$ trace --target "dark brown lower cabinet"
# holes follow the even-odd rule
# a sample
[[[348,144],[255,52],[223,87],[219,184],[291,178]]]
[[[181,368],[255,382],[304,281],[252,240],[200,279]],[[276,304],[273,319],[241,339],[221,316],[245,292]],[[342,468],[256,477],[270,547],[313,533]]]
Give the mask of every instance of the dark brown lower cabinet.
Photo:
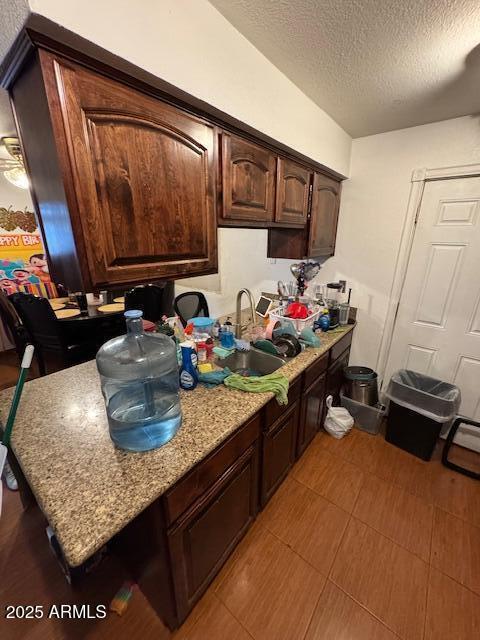
[[[247,530],[257,514],[258,508],[258,441],[255,441],[224,473],[214,484],[181,518],[168,533],[168,541],[172,566],[175,597],[177,608],[178,624],[182,623],[195,603],[205,591],[213,578]]]
[[[295,401],[288,409],[284,416],[276,420],[263,434],[262,459],[262,480],[260,495],[261,506],[264,507],[285,477],[295,461],[299,408],[299,401]]]
[[[298,432],[297,447],[297,457],[300,457],[319,429],[321,425],[321,420],[323,416],[326,382],[326,375],[324,372],[309,385],[304,391],[302,397],[301,414]]]
[[[343,382],[343,369],[348,366],[350,351],[350,347],[348,347],[329,367],[327,374],[327,383],[326,396],[331,395],[333,396],[333,404],[338,405],[340,401],[340,392]]]

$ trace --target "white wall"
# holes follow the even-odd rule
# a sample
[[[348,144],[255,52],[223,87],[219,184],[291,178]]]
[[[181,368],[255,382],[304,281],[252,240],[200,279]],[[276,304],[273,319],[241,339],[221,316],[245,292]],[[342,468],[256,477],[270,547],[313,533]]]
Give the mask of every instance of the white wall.
[[[351,137],[305,95],[243,36],[207,0],[99,0],[95,2],[80,0],[29,0],[32,10],[43,15],[205,101],[346,176],[349,172]],[[279,260],[273,265],[266,260],[267,231],[223,229],[219,231],[219,275],[178,281],[177,292],[194,288],[205,290],[213,315],[223,314],[234,310],[236,292],[243,287],[248,287],[257,294],[263,289],[275,291],[277,279],[290,279],[289,261]]]
[[[326,263],[319,276],[324,281],[345,277],[353,288],[352,304],[359,307],[358,325],[352,349],[352,363],[376,366],[402,232],[410,191],[412,170],[420,168],[434,168],[480,162],[480,116],[459,118],[357,139],[352,142],[351,179],[344,183],[337,239],[336,255]]]
[[[241,34],[206,0],[100,0],[88,2],[84,0],[29,0],[32,11],[43,15],[157,76],[221,109],[265,133],[345,175],[349,172],[351,137],[303,93]]]
[[[267,230],[220,228],[218,232],[219,254],[219,271],[218,275],[186,279],[176,281],[175,286],[176,294],[195,289],[203,291],[207,298],[209,305],[210,314],[215,317],[235,311],[237,291],[247,286],[257,299],[262,291],[275,293],[277,289],[277,280],[292,280],[289,267],[294,261],[277,259],[273,265],[267,258]],[[247,308],[248,302],[244,297],[242,307]]]

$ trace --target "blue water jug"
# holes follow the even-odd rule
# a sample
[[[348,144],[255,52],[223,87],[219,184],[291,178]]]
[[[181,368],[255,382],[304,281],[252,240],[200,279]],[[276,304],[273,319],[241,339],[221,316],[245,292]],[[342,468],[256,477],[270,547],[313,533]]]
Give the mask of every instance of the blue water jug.
[[[176,346],[173,339],[161,333],[145,333],[143,329],[142,312],[135,310],[125,311],[127,334],[110,340],[101,347],[96,356],[97,367],[100,375],[103,396],[105,400],[111,438],[118,447],[132,451],[144,451],[156,448],[168,442],[178,430],[181,424],[181,410],[179,398],[179,379]]]

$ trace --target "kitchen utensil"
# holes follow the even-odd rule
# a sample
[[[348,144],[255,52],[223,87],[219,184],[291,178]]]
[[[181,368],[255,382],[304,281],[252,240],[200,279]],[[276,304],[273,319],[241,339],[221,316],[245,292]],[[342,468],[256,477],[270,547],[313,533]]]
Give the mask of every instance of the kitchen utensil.
[[[345,303],[341,303],[338,307],[339,313],[339,324],[343,326],[348,324],[349,315],[349,311],[350,309],[349,304]]]
[[[6,460],[12,431],[25,380],[30,367],[34,352],[34,346],[27,343],[22,359],[19,377],[15,389],[12,401],[6,423],[2,441],[0,444],[0,477],[1,478]],[[0,515],[2,510],[3,488],[3,484],[0,478]]]
[[[54,303],[51,301],[50,302],[50,305],[53,311],[57,311],[64,308],[66,304]]]
[[[289,357],[294,357],[300,353],[302,349],[299,340],[295,337],[287,334],[278,337],[273,340],[273,343],[277,349],[280,354]]]
[[[79,308],[81,313],[87,313],[88,311],[88,306],[87,297],[85,293],[81,292],[78,292],[74,294],[75,296],[75,300]]]
[[[79,309],[61,309],[56,311],[55,310],[55,314],[58,319],[62,319],[74,317],[81,315],[81,313]]]
[[[124,310],[124,304],[118,303],[111,303],[113,304],[109,304],[98,306],[98,310],[104,313],[106,313],[119,312]]]

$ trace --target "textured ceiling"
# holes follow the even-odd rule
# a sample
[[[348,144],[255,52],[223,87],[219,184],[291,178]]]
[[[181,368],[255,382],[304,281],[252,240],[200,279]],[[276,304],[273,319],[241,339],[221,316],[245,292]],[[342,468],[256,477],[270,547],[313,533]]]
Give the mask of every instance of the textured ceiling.
[[[29,9],[27,0],[0,0],[0,60],[1,62],[11,47],[29,13]],[[7,136],[16,135],[16,131],[7,93],[4,89],[0,89],[0,137]],[[0,155],[3,157],[8,157],[3,148],[0,148]]]
[[[305,93],[354,137],[358,137],[479,112],[480,104],[480,1],[474,0],[209,0],[213,5],[274,64]]]

